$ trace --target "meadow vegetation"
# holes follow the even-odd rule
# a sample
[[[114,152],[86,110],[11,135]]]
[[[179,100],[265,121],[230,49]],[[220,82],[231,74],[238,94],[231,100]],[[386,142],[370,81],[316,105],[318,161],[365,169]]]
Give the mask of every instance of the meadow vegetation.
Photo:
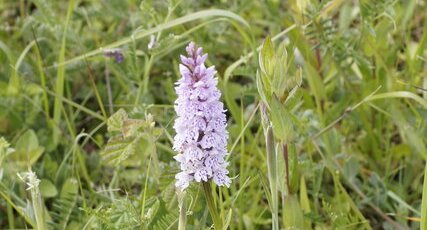
[[[200,1],[191,0],[139,1],[126,0],[92,1],[7,0],[0,2],[0,229],[201,229],[218,228],[218,222],[227,229],[427,229],[427,3],[422,0],[295,0],[282,1],[222,0]],[[173,148],[176,91],[175,82],[181,78],[178,65],[187,45],[192,40],[210,54],[206,64],[215,66],[227,118],[230,187],[206,186],[194,182],[182,193],[175,188],[175,176],[180,170]],[[211,206],[216,206],[217,216],[210,216]]]

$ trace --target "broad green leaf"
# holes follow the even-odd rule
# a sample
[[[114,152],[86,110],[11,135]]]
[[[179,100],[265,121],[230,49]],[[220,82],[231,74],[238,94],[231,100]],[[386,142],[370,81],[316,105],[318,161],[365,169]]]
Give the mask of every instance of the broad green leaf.
[[[288,89],[287,82],[289,78],[292,74],[289,72],[288,67],[288,56],[287,51],[284,44],[282,43],[276,51],[276,52],[273,58],[274,60],[273,65],[274,63],[273,70],[273,75],[271,80],[272,84],[273,92],[280,97],[282,96],[282,92]]]
[[[259,55],[259,62],[261,70],[264,73],[269,77],[273,75],[273,71],[274,65],[273,60],[274,62],[274,57],[275,53],[273,44],[269,36],[267,36],[264,41],[261,51]]]
[[[78,192],[78,184],[77,180],[73,178],[68,178],[70,179],[67,179],[62,187],[60,195],[61,198],[66,198],[70,196],[70,195],[77,194]]]
[[[282,219],[283,217],[283,228],[286,229],[305,229],[304,226],[304,216],[296,195],[289,195],[285,197]]]
[[[28,130],[19,138],[16,144],[16,153],[12,155],[12,158],[22,165],[27,164],[27,163],[31,165],[35,163],[40,157],[44,151],[44,148],[40,146],[39,145],[37,136],[33,130]]]
[[[289,142],[292,138],[294,134],[293,132],[294,132],[291,115],[284,105],[280,103],[280,102],[276,96],[273,96],[271,100],[271,105],[270,115],[271,121],[273,125],[274,135],[280,142]]]
[[[51,181],[46,179],[42,179],[39,185],[39,189],[43,197],[47,198],[54,197],[58,194],[58,192],[55,186]]]

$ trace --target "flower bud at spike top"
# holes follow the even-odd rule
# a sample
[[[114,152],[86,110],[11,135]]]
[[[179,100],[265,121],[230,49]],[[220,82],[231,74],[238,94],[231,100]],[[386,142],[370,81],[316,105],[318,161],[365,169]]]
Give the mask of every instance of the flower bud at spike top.
[[[218,186],[229,186],[231,182],[228,176],[228,171],[226,168],[228,164],[224,159],[227,154],[227,145],[228,133],[226,129],[226,118],[223,103],[219,101],[221,94],[217,87],[218,80],[214,77],[216,73],[215,67],[213,66],[206,68],[204,63],[209,55],[204,54],[201,47],[196,47],[195,43],[191,42],[186,48],[188,56],[181,55],[181,63],[179,67],[182,78],[177,81],[175,89],[178,97],[175,103],[175,109],[177,116],[174,126],[176,132],[173,149],[179,153],[174,157],[180,164],[181,171],[176,176],[176,187],[182,190],[186,189],[192,181],[201,182],[206,182],[212,179]]]

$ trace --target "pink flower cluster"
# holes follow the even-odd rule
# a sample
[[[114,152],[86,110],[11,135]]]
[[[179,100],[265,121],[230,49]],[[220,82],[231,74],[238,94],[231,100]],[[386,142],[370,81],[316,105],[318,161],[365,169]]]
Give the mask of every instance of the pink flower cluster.
[[[182,190],[186,189],[192,181],[201,182],[206,182],[211,179],[219,186],[229,186],[231,182],[228,176],[227,163],[224,158],[227,154],[227,145],[228,133],[226,129],[226,119],[223,103],[219,101],[221,94],[217,87],[218,80],[214,77],[216,73],[215,67],[213,66],[206,68],[204,63],[209,55],[203,53],[202,48],[196,47],[195,43],[191,42],[186,48],[188,56],[181,55],[181,63],[179,69],[182,77],[176,84],[176,90],[178,97],[175,103],[175,109],[177,116],[174,126],[176,132],[173,149],[179,153],[175,158],[180,163],[181,171],[176,176],[176,187]]]

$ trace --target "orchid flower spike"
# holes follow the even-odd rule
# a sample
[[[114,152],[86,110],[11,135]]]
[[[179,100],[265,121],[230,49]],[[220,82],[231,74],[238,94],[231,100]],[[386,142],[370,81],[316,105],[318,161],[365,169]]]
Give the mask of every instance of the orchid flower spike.
[[[203,53],[202,48],[196,46],[194,42],[190,42],[186,49],[188,56],[181,55],[181,63],[179,67],[182,78],[177,81],[175,89],[178,97],[175,103],[175,109],[177,116],[174,126],[176,132],[173,149],[179,153],[174,158],[180,163],[181,171],[176,176],[176,187],[182,190],[186,189],[192,181],[201,182],[205,182],[212,180],[219,186],[229,186],[231,182],[226,168],[228,164],[224,159],[227,154],[227,145],[228,133],[226,129],[226,117],[223,103],[219,101],[221,94],[217,87],[218,80],[215,77],[216,71],[214,66],[207,68],[204,63],[209,55]]]

